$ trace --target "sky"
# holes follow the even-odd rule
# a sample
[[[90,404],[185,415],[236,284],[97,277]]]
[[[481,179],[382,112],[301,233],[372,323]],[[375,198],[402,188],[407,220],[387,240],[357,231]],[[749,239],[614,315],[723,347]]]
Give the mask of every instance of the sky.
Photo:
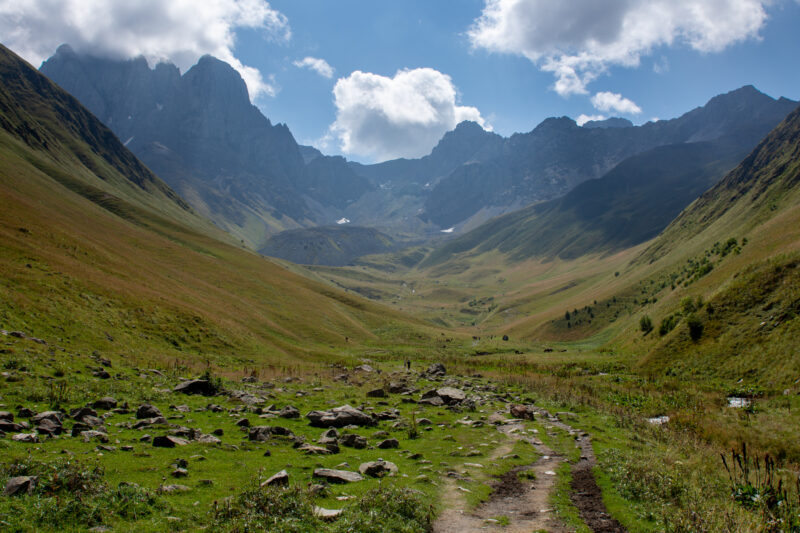
[[[247,84],[252,100],[273,123],[287,123],[298,142],[353,160],[368,162],[427,155],[444,133],[463,120],[472,120],[504,136],[530,131],[547,116],[568,116],[580,122],[619,115],[637,123],[676,117],[717,95],[749,84],[774,97],[800,98],[800,0],[274,0],[138,0],[0,0],[0,41],[38,67],[62,42],[93,55],[126,58],[144,55],[153,67],[159,61],[171,61],[185,71],[206,53],[233,64]]]

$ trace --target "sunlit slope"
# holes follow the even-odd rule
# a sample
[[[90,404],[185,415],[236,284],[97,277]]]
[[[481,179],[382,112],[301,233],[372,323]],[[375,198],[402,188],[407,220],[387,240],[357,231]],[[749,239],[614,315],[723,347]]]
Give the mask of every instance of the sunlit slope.
[[[251,362],[289,362],[346,351],[358,344],[422,331],[412,320],[297,275],[285,268],[216,238],[222,234],[191,212],[167,186],[145,168],[106,129],[72,99],[5,48],[0,55],[0,75],[3,79],[0,116],[0,330],[19,330],[60,347],[108,352],[145,361],[166,357],[232,357]]]

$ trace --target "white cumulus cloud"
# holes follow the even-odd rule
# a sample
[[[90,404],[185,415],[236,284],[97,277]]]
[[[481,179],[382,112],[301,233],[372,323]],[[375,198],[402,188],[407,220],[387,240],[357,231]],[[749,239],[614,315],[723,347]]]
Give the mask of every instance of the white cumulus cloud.
[[[299,68],[309,68],[325,78],[332,78],[335,70],[323,59],[308,56],[301,60],[294,61],[293,64]]]
[[[618,93],[606,92],[597,92],[591,99],[593,106],[597,109],[604,112],[614,112],[626,114],[640,114],[642,111],[640,107],[631,100]]]
[[[590,121],[601,121],[606,119],[607,117],[603,115],[590,115],[582,114],[577,117],[576,122],[578,126],[582,126]]]
[[[486,0],[483,12],[467,32],[473,47],[495,52],[523,55],[545,71],[553,73],[555,77],[554,90],[564,96],[572,94],[588,94],[587,85],[612,66],[637,67],[641,58],[661,46],[686,45],[702,53],[721,51],[732,44],[750,38],[756,38],[767,17],[765,7],[771,0]]]
[[[475,121],[483,127],[488,128],[478,108],[459,105],[457,90],[449,76],[431,68],[418,68],[411,70],[400,70],[391,78],[371,73],[356,71],[336,82],[333,92],[337,115],[331,131],[338,140],[343,152],[377,160],[384,160],[402,157],[419,157],[428,154],[443,135],[464,120]]]
[[[210,54],[232,65],[243,77],[253,98],[261,94],[275,95],[276,87],[255,68],[243,64],[234,54],[236,29],[247,28],[258,30],[269,39],[287,41],[292,34],[287,18],[263,0],[181,0],[0,0],[0,37],[4,44],[36,66],[52,54],[60,44],[69,43],[75,50],[108,57],[129,58],[142,55],[152,63],[167,60],[186,70],[205,54]]]

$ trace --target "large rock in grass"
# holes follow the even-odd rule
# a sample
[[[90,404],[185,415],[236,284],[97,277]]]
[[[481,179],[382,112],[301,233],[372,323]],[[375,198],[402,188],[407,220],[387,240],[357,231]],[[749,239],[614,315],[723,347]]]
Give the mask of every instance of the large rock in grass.
[[[515,404],[510,406],[510,413],[512,417],[521,419],[534,420],[534,412],[531,408],[526,405]]]
[[[92,407],[95,409],[108,410],[116,408],[118,402],[112,397],[104,397],[92,403]]]
[[[363,463],[359,467],[359,472],[363,475],[373,477],[383,477],[389,475],[393,475],[398,472],[398,468],[394,463],[380,459],[376,461]]]
[[[26,428],[22,425],[14,422],[0,421],[0,431],[9,433],[16,432],[21,432]]]
[[[289,475],[286,470],[282,470],[275,474],[265,481],[261,483],[260,487],[274,486],[283,485],[288,485],[289,481]]]
[[[362,436],[354,434],[346,434],[339,439],[339,443],[344,446],[351,447],[357,449],[363,449],[367,447],[368,443],[367,439]]]
[[[300,412],[295,406],[288,405],[279,411],[277,416],[284,418],[291,419],[300,417]]]
[[[330,428],[330,427],[341,428],[349,425],[362,426],[370,426],[376,423],[370,416],[348,405],[344,405],[327,411],[311,411],[306,416],[309,420],[311,425],[315,427]]]
[[[444,387],[436,389],[436,393],[446,404],[450,405],[454,405],[460,403],[466,399],[466,394],[462,390],[451,387]]]
[[[18,494],[31,494],[34,488],[37,480],[37,476],[20,476],[16,477],[13,477],[9,479],[4,490],[3,495],[8,496],[12,496]]]
[[[148,419],[152,418],[163,417],[163,415],[159,409],[154,406],[150,404],[141,404],[137,410],[136,415],[136,419]]]
[[[217,392],[216,387],[208,380],[197,379],[199,380],[188,380],[181,383],[174,388],[172,392],[177,392],[185,394],[201,395],[206,396],[214,396]]]
[[[255,426],[249,429],[248,438],[251,441],[264,442],[268,440],[273,436],[283,436],[290,437],[294,435],[292,431],[286,428],[278,426]]]
[[[14,416],[11,412],[5,411],[0,411],[0,421],[13,422],[14,420]]]
[[[361,481],[365,478],[359,473],[348,471],[323,468],[314,469],[313,476],[314,477],[325,479],[329,483],[334,483],[341,484]]]
[[[177,446],[186,446],[189,442],[182,438],[170,435],[164,436],[158,436],[153,438],[152,445],[155,447],[173,448]]]
[[[31,418],[31,422],[34,424],[39,424],[43,420],[48,419],[59,425],[62,425],[64,416],[64,414],[59,411],[46,411],[36,415]]]
[[[424,373],[428,377],[442,377],[446,374],[446,370],[443,364],[439,363],[432,363]]]

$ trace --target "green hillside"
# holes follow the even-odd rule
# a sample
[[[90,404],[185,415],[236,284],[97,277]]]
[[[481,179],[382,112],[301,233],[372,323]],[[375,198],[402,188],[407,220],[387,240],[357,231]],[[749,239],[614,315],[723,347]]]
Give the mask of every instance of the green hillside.
[[[386,310],[294,274],[282,266],[230,244],[227,236],[193,213],[180,198],[127,151],[114,135],[73,99],[5,48],[0,51],[0,126],[0,287],[0,328],[42,338],[61,348],[95,350],[141,361],[183,359],[200,366],[209,358],[222,364],[231,357],[254,363],[294,364],[310,357],[320,360],[349,351],[354,343],[373,342],[382,331],[418,330],[418,326]]]

